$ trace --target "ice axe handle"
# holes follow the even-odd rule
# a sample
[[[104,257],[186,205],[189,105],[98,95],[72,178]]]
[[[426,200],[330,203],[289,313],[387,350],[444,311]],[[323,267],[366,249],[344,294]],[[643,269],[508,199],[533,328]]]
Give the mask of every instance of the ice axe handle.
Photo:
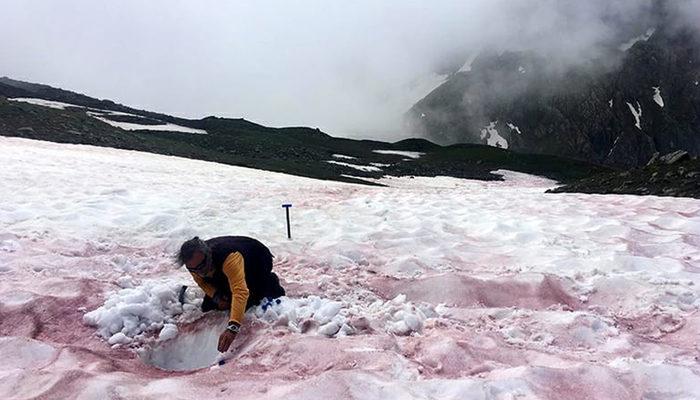
[[[285,208],[286,212],[287,233],[288,239],[291,239],[291,234],[290,219],[290,215],[289,208],[293,207],[292,206],[292,204],[283,204],[282,207]]]

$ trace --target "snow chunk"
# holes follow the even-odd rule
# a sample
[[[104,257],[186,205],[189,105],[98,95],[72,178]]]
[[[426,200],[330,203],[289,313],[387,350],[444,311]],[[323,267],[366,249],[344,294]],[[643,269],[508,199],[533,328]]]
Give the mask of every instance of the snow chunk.
[[[97,333],[102,337],[109,340],[111,344],[118,343],[122,344],[126,342],[126,338],[133,339],[144,333],[163,328],[167,324],[175,323],[175,318],[185,311],[193,311],[197,308],[192,304],[181,304],[178,299],[179,291],[182,285],[178,282],[167,280],[154,280],[145,282],[136,287],[122,289],[110,295],[102,306],[85,314],[82,319],[84,323],[97,328]]]
[[[176,325],[171,323],[166,323],[163,327],[160,332],[158,338],[159,341],[164,341],[172,339],[176,337],[178,333],[178,329]]]
[[[325,161],[328,163],[342,166],[355,169],[360,171],[371,172],[377,172],[381,171],[381,169],[377,167],[373,166],[358,165],[342,162],[335,161],[329,160],[331,161]]]
[[[493,121],[487,126],[481,130],[481,139],[486,141],[489,146],[497,147],[507,149],[508,147],[508,143],[506,139],[501,136],[498,132],[496,128],[498,121]]]
[[[128,344],[130,343],[134,340],[123,333],[121,332],[117,332],[108,339],[108,343],[111,345],[120,344]]]
[[[610,108],[614,107],[613,106],[613,101],[611,98],[608,103]]]
[[[306,332],[315,329],[317,334],[330,337],[347,335],[366,329],[379,329],[398,335],[408,335],[422,330],[423,324],[427,317],[421,309],[410,302],[406,302],[406,295],[398,295],[394,299],[387,301],[378,300],[368,305],[354,304],[312,296],[301,298],[293,298],[283,297],[274,302],[252,308],[248,313],[253,314],[258,318],[273,325],[286,327],[295,332]],[[437,315],[431,308],[429,314]]]
[[[525,74],[526,73],[526,69],[522,66],[520,66],[519,65],[518,70],[521,74]]]
[[[631,103],[627,102],[626,104],[627,104],[636,121],[635,124],[636,127],[641,130],[641,121],[642,111],[641,106],[638,101],[636,110],[635,108]]]
[[[659,106],[663,108],[664,106],[664,102],[662,97],[661,96],[660,91],[660,87],[653,87],[654,91],[653,99]]]
[[[347,159],[349,160],[356,159],[356,157],[339,154],[333,154],[332,157],[342,159]]]
[[[425,153],[421,152],[407,151],[385,150],[373,150],[374,153],[388,155],[398,155],[410,158],[415,159],[419,158],[425,154]]]

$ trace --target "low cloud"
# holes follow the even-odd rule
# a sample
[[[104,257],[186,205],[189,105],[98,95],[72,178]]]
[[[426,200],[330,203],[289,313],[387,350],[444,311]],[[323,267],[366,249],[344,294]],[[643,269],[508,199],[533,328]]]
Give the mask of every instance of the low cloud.
[[[122,1],[118,2],[5,0],[0,17],[0,75],[54,85],[138,107],[189,117],[212,115],[240,117],[271,126],[308,125],[336,135],[397,139],[407,135],[401,129],[402,113],[476,53],[483,50],[533,50],[549,56],[552,62],[566,67],[596,56],[606,48],[641,33],[652,23],[654,0],[551,0],[387,1],[363,0],[348,2],[270,0],[266,1]],[[672,3],[683,10],[679,17],[686,23],[696,24],[700,0],[682,0]]]

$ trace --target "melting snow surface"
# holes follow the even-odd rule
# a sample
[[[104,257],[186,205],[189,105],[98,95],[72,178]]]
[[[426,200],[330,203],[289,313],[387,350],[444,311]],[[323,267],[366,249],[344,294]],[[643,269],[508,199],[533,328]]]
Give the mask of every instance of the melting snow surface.
[[[481,139],[486,141],[489,146],[497,147],[507,149],[508,147],[508,143],[506,139],[501,136],[498,132],[496,128],[498,121],[492,121],[490,124],[481,130]]]
[[[637,104],[637,108],[634,107],[631,103],[627,102],[626,104],[627,104],[635,120],[635,126],[639,129],[641,130],[641,122],[642,110],[641,106],[638,101]]]
[[[505,181],[485,182],[446,178],[382,178],[378,187],[323,181],[194,160],[113,149],[0,137],[0,180],[7,195],[0,200],[0,398],[174,398],[311,399],[344,398],[383,399],[522,398],[669,399],[700,398],[700,365],[697,360],[700,325],[700,200],[680,198],[544,193],[555,182],[524,174],[495,170]],[[207,237],[225,234],[253,235],[269,245],[276,257],[275,265],[289,296],[268,307],[252,307],[229,353],[216,352],[216,343],[226,321],[226,312],[200,313],[202,294],[185,270],[173,267],[171,256],[182,241],[195,235]],[[285,215],[279,204],[293,202],[292,241],[286,238]],[[182,305],[178,298],[180,285],[189,285]],[[193,371],[174,375],[165,371]]]
[[[381,169],[375,166],[358,165],[342,162],[330,160],[331,161],[325,161],[328,163],[342,166],[350,168],[361,171],[370,172],[377,172],[381,171]]]
[[[375,153],[389,155],[398,155],[414,159],[418,158],[425,154],[425,153],[420,152],[408,151],[386,150],[374,150],[373,152]]]
[[[660,92],[660,88],[658,87],[653,87],[654,91],[653,99],[660,107],[664,107],[664,102]]]

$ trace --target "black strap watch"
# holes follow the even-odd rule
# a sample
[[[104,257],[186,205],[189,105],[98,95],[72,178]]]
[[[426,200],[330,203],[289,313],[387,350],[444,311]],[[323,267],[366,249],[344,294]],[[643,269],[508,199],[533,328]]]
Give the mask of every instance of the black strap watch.
[[[240,331],[240,325],[237,323],[233,321],[230,321],[226,329],[229,331],[233,332],[234,334],[238,334]]]

